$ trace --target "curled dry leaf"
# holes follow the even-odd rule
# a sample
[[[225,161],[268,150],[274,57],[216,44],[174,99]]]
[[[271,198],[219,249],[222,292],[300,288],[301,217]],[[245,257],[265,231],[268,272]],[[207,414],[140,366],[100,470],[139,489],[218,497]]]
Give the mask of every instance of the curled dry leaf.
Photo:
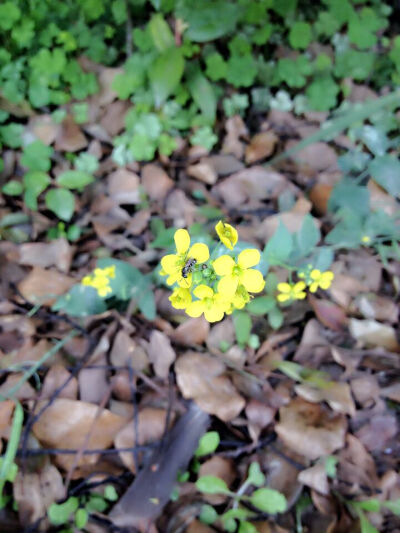
[[[178,358],[175,364],[175,369],[178,385],[184,398],[194,400],[202,410],[210,414],[214,414],[223,421],[229,421],[236,417],[244,407],[245,403],[244,399],[238,394],[228,377],[224,376],[225,369],[225,365],[213,357],[207,355],[194,352],[188,352]]]
[[[250,143],[245,150],[245,158],[246,164],[252,164],[268,157],[274,152],[278,139],[277,135],[272,131],[267,131],[256,134],[252,137]]]
[[[371,293],[359,295],[354,302],[355,308],[362,314],[364,318],[388,322],[393,324],[398,322],[399,314],[399,310],[397,304],[391,299]]]
[[[324,401],[326,401],[333,410],[339,413],[348,414],[352,417],[355,413],[355,407],[353,399],[351,395],[350,388],[347,383],[331,382],[325,386],[327,387],[318,388],[305,384],[296,385],[295,390],[297,394],[306,400],[313,403],[318,403]]]
[[[189,318],[184,322],[170,335],[173,341],[179,344],[186,346],[193,346],[197,344],[201,344],[205,342],[208,337],[210,329],[210,324],[203,316],[198,318]]]
[[[213,457],[203,463],[200,468],[198,475],[199,477],[206,476],[214,476],[223,479],[229,488],[236,477],[235,465],[233,460],[214,455]],[[219,505],[228,500],[228,496],[219,494],[212,495],[204,495],[205,500],[212,505]]]
[[[172,347],[169,339],[167,335],[157,330],[153,330],[150,335],[150,341],[147,349],[150,362],[154,365],[154,370],[157,376],[165,380],[168,376],[170,367],[176,358],[176,354]]]
[[[363,406],[370,406],[377,402],[380,395],[380,388],[377,379],[374,375],[362,375],[358,377],[351,380],[351,388],[355,398],[358,403]]]
[[[316,314],[317,317],[323,325],[334,331],[343,331],[347,324],[348,320],[345,311],[339,306],[328,300],[317,298],[309,293],[308,300]]]
[[[72,249],[67,240],[63,238],[59,238],[48,243],[27,243],[21,244],[18,248],[18,256],[17,261],[19,264],[31,266],[36,266],[44,268],[55,266],[62,272],[67,273],[70,268],[72,257]]]
[[[346,437],[346,447],[340,451],[337,474],[338,479],[345,482],[343,488],[346,494],[355,494],[360,491],[360,486],[366,486],[373,489],[378,485],[378,480],[374,460],[359,439],[354,436],[349,432]]]
[[[40,391],[40,399],[42,400],[47,399],[70,378],[71,378],[67,385],[58,393],[57,398],[67,398],[73,400],[77,400],[78,388],[78,383],[76,377],[72,377],[69,371],[60,364],[56,364],[51,367],[47,373]]]
[[[18,288],[21,294],[25,299],[34,304],[45,305],[52,305],[55,301],[57,297],[65,293],[75,282],[73,278],[52,270],[46,270],[40,267],[34,267],[24,280],[19,283]]]
[[[253,441],[253,442],[257,442],[260,435],[261,431],[269,425],[274,419],[276,409],[264,404],[258,400],[252,399],[247,404],[245,410],[248,421],[248,425],[249,433]]]
[[[298,475],[299,482],[313,489],[319,493],[326,495],[330,492],[328,480],[324,463],[320,462],[311,467],[304,470]]]
[[[381,347],[393,352],[399,352],[400,348],[394,328],[385,324],[383,324],[374,320],[360,320],[352,318],[349,322],[349,330],[353,337],[363,345],[369,347],[374,346]]]
[[[119,168],[119,169],[110,174],[108,178],[108,192],[111,198],[118,204],[136,204],[140,202],[140,195],[139,186],[140,182],[139,177],[136,173],[130,171],[124,168]]]
[[[167,410],[162,409],[147,407],[141,410],[137,417],[137,424],[133,419],[119,431],[115,437],[114,442],[116,448],[129,448],[138,445],[142,446],[155,441],[160,440],[166,430],[167,418]],[[134,472],[136,471],[132,452],[120,452],[121,459],[127,468]],[[174,416],[172,416],[170,422],[173,422]]]
[[[316,368],[320,367],[322,362],[331,360],[331,351],[329,343],[324,334],[324,329],[320,323],[315,319],[311,319],[307,323],[302,336],[300,344],[297,349],[294,358],[295,361],[306,366]]]
[[[344,446],[347,425],[345,415],[334,413],[326,408],[318,404],[312,404],[300,398],[295,398],[290,404],[279,409],[280,421],[275,428],[276,432],[288,447],[310,459],[314,460],[322,456],[328,455]]]
[[[18,506],[18,512],[20,521],[23,526],[27,526],[41,519],[46,516],[47,510],[52,503],[63,498],[65,494],[62,477],[60,473],[56,467],[48,462],[44,467],[37,472],[25,472],[19,469],[13,484],[13,497]]]
[[[320,215],[324,215],[327,213],[328,203],[333,187],[333,185],[318,182],[314,185],[310,191],[309,196],[313,206]]]
[[[197,179],[207,184],[212,185],[216,183],[218,177],[216,171],[210,163],[205,162],[201,162],[194,165],[189,166],[186,170],[188,175]]]
[[[146,164],[142,169],[142,184],[145,191],[151,200],[158,201],[163,200],[171,189],[174,187],[174,182],[162,168],[154,164]]]
[[[58,398],[41,414],[39,420],[33,425],[33,433],[43,446],[53,448],[84,449],[104,449],[109,447],[112,443],[115,435],[127,421],[123,418],[106,409],[102,410],[96,405],[81,401]],[[75,455],[60,455],[56,457],[56,462],[65,469],[70,468],[75,462]],[[97,454],[81,456],[77,465],[94,464],[97,460]],[[37,408],[37,412],[48,403],[39,401]]]

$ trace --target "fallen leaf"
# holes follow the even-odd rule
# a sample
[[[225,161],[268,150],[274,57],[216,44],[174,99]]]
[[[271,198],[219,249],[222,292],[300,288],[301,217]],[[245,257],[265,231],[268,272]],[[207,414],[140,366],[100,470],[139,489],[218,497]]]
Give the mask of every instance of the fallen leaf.
[[[388,322],[394,324],[398,322],[399,312],[397,304],[392,300],[386,297],[371,293],[367,294],[363,294],[358,296],[353,303],[354,308],[360,312],[363,316],[365,318]]]
[[[215,170],[212,165],[206,162],[200,162],[196,164],[188,166],[186,170],[188,175],[197,179],[205,183],[210,185],[214,185],[218,178],[217,174]]]
[[[379,397],[380,393],[380,388],[377,379],[374,375],[362,375],[358,377],[351,380],[351,389],[354,396],[356,400],[361,406],[366,407],[375,404]]]
[[[2,400],[0,403],[0,439],[8,439],[12,423],[11,422],[15,406],[15,402],[11,400]]]
[[[239,115],[235,115],[235,116],[228,118],[225,123],[225,129],[227,133],[223,141],[222,152],[225,154],[233,154],[237,159],[241,159],[243,156],[245,147],[244,143],[240,139],[248,135],[248,131],[246,126],[243,120]]]
[[[194,221],[197,208],[195,204],[190,200],[187,197],[183,190],[175,189],[167,196],[165,204],[165,210],[167,217],[173,218],[173,227],[179,227],[190,226]]]
[[[167,335],[157,330],[153,330],[150,335],[150,340],[147,351],[149,356],[149,361],[153,364],[155,373],[157,376],[163,379],[167,379],[169,374],[170,367],[176,358],[176,354],[172,347],[169,339]]]
[[[28,381],[24,381],[19,387],[9,399],[15,399],[21,401],[32,399],[36,399],[37,393],[34,388],[30,385]],[[16,385],[20,383],[21,378],[25,375],[21,373],[14,373],[9,375],[6,379],[0,386],[0,397],[9,397],[9,391],[15,387]]]
[[[349,385],[347,383],[331,382],[324,387],[319,388],[306,384],[300,384],[295,386],[295,390],[297,394],[306,400],[313,403],[320,403],[318,402],[326,401],[333,410],[339,413],[348,414],[352,417],[355,413],[355,406],[351,394]]]
[[[330,344],[325,335],[325,331],[321,324],[315,319],[310,319],[307,323],[303,331],[303,334],[299,345],[295,353],[294,360],[299,363],[312,368],[319,368],[323,362],[331,360],[331,351]]]
[[[149,364],[148,357],[145,351],[141,346],[137,344],[135,340],[131,338],[125,330],[120,330],[115,336],[110,356],[111,363],[116,366],[128,366],[137,371],[143,371],[149,369]]]
[[[156,201],[160,201],[164,199],[168,193],[174,186],[174,182],[162,168],[155,164],[146,164],[142,169],[141,178],[142,176],[142,184],[145,191],[151,200]]]
[[[232,155],[228,154],[215,154],[210,156],[202,158],[200,163],[205,163],[211,165],[214,170],[218,176],[226,176],[232,174],[241,170],[244,168],[244,164]]]
[[[62,272],[66,273],[69,272],[72,259],[73,250],[67,240],[63,238],[59,238],[51,241],[48,243],[43,242],[27,243],[21,244],[18,248],[18,256],[17,261],[19,264],[31,266],[38,266],[44,268],[55,266]]]
[[[45,305],[52,305],[55,301],[57,297],[65,293],[77,281],[73,278],[52,270],[46,270],[40,267],[34,267],[28,275],[19,283],[18,288],[22,296],[28,301],[34,304]]]
[[[296,398],[287,405],[279,408],[280,419],[279,423],[275,426],[275,430],[279,436],[289,448],[312,460],[318,459],[319,457],[331,454],[344,446],[347,425],[345,415],[334,413],[320,405],[307,402],[300,398]]]
[[[400,403],[400,383],[395,383],[391,385],[380,389],[380,395],[393,401]]]
[[[252,438],[253,442],[257,442],[262,430],[268,426],[274,419],[276,411],[277,410],[255,399],[251,399],[247,404],[245,410],[246,416],[248,420],[248,426],[250,437]]]
[[[341,486],[345,494],[354,494],[360,491],[362,486],[366,486],[373,489],[377,486],[378,480],[374,461],[360,440],[349,432],[346,437],[346,445],[344,449],[340,451],[338,456],[337,477],[342,482]]]
[[[98,81],[100,89],[99,93],[95,97],[97,101],[100,106],[106,106],[115,100],[118,96],[117,92],[112,89],[112,84],[116,75],[124,73],[121,67],[114,68],[106,67],[102,67],[98,75]]]
[[[129,222],[126,229],[127,233],[133,235],[138,236],[143,234],[150,220],[151,216],[151,211],[146,209],[142,209],[136,212]]]
[[[211,352],[217,353],[221,353],[221,346],[225,345],[227,346],[231,346],[235,343],[236,339],[235,331],[231,317],[227,317],[220,322],[212,326],[211,330],[209,334],[206,339],[206,344],[208,348]]]
[[[52,144],[55,140],[61,125],[55,123],[50,115],[43,114],[34,116],[29,120],[28,127],[32,132],[34,136],[48,146]]]
[[[131,102],[118,100],[107,105],[104,113],[100,120],[99,126],[104,129],[108,136],[112,138],[120,133],[125,127],[125,119],[127,112],[131,107]]]
[[[337,154],[335,150],[325,142],[315,142],[296,152],[292,157],[299,166],[300,164],[300,168],[305,166],[316,172],[319,172],[328,170],[332,172],[338,170],[337,161]],[[299,143],[296,141],[289,141],[286,145],[285,149],[290,149]]]
[[[333,185],[321,183],[317,182],[311,189],[309,194],[309,198],[317,212],[321,215],[325,215],[327,212],[328,203],[333,187]]]
[[[78,126],[69,114],[64,120],[61,125],[58,131],[56,136],[54,148],[58,151],[71,152],[76,152],[83,149],[87,146],[88,142],[85,136],[82,132],[79,126]]]
[[[308,300],[319,321],[325,326],[334,331],[338,331],[339,332],[344,330],[348,321],[345,311],[339,306],[328,300],[317,298],[309,293]]]
[[[101,409],[96,405],[81,401],[62,398],[57,398],[41,415],[38,421],[34,424],[32,429],[35,436],[44,446],[52,448],[63,448],[80,450],[83,446],[86,450],[94,449],[104,449],[109,447],[112,443],[116,433],[126,424],[126,420],[106,409]],[[74,464],[76,459],[75,455],[58,455],[55,460],[61,467],[67,470]],[[76,466],[96,463],[99,454],[81,455]],[[40,401],[37,406],[37,412],[48,403]]]
[[[147,407],[140,410],[137,416],[137,421],[132,420],[119,431],[115,436],[114,443],[116,448],[132,448],[137,445],[142,446],[161,439],[166,430],[168,414],[165,409],[159,409]],[[120,452],[121,459],[127,468],[136,473],[133,453],[131,452]],[[173,415],[169,423],[173,423]]]
[[[319,493],[326,495],[330,494],[330,490],[328,480],[324,463],[321,462],[309,468],[302,471],[298,476],[299,482],[313,489]]]
[[[171,333],[170,336],[173,341],[184,346],[188,346],[189,347],[198,344],[200,345],[204,343],[208,337],[210,329],[210,324],[203,316],[198,318],[190,318],[178,326],[178,328]]]
[[[124,168],[120,168],[108,176],[108,192],[111,198],[118,204],[138,204],[140,201],[140,193],[139,186],[140,182],[139,177],[136,173],[130,171]]]
[[[225,365],[221,362],[214,358],[205,354],[199,354],[195,352],[188,352],[178,358],[175,364],[175,370],[178,385],[184,398],[194,400],[202,410],[210,414],[213,414],[225,422],[231,420],[237,416],[244,407],[245,403],[244,399],[238,394],[228,377],[224,376],[225,369]]]
[[[236,477],[235,465],[233,460],[215,455],[201,465],[198,473],[198,477],[207,476],[214,476],[223,480],[230,488]],[[206,501],[212,505],[219,505],[227,501],[228,496],[220,494],[204,494],[203,496]]]
[[[390,414],[380,414],[378,413],[373,415],[365,425],[355,432],[355,435],[368,450],[374,452],[381,452],[388,448],[389,442],[397,435],[399,428],[396,419],[396,417]]]
[[[19,518],[21,525],[28,526],[46,517],[49,506],[53,503],[65,497],[65,491],[61,474],[56,467],[48,462],[46,462],[45,466],[37,472],[26,472],[23,470],[18,470],[17,475],[13,483],[13,496],[17,505]],[[46,530],[48,526],[47,520],[44,521],[47,523]]]
[[[69,382],[57,395],[58,398],[67,398],[73,400],[77,400],[78,390],[78,382],[76,377],[72,377],[69,371],[61,365],[57,364],[51,367],[47,373],[40,391],[40,400],[48,399],[58,389],[70,378],[71,378]]]
[[[396,333],[393,327],[380,323],[374,320],[360,320],[352,318],[349,322],[349,329],[352,336],[364,346],[379,346],[393,352],[400,352],[400,347],[398,343]]]
[[[245,158],[246,164],[251,164],[257,162],[270,156],[274,152],[278,139],[277,135],[272,131],[267,131],[256,134],[252,137],[250,143],[245,150]]]

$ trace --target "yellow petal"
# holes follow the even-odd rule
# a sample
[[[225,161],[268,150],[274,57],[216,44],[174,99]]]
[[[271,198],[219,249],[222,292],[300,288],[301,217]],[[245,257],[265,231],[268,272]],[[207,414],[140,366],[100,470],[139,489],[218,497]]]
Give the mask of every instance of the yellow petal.
[[[220,308],[216,307],[211,307],[213,308],[207,309],[204,311],[204,315],[207,321],[210,322],[216,322],[222,320],[224,313]]]
[[[187,230],[185,229],[180,229],[176,231],[174,235],[174,239],[176,247],[178,254],[182,254],[186,252],[188,249],[190,245],[190,236]]]
[[[229,275],[222,277],[218,284],[218,292],[222,294],[223,296],[228,298],[233,296],[235,294],[239,281],[238,277],[236,276]]]
[[[235,265],[235,262],[232,257],[231,257],[227,255],[223,255],[217,259],[213,262],[213,267],[217,275],[221,276],[225,276],[231,273]]]
[[[265,285],[265,282],[262,275],[258,270],[252,269],[248,269],[243,272],[241,279],[241,282],[248,291],[257,293],[262,291]]]
[[[191,317],[200,317],[203,312],[205,308],[205,307],[202,301],[195,301],[188,305],[186,309],[186,313]]]
[[[296,293],[304,290],[306,286],[306,283],[302,281],[301,281],[299,282],[298,282],[294,285],[293,290]]]
[[[180,275],[179,271],[176,271],[169,275],[169,276],[166,281],[167,285],[172,285],[177,282],[181,275]]]
[[[162,268],[167,274],[171,274],[175,272],[179,269],[179,257],[175,254],[171,254],[164,256],[161,260],[161,264]]]
[[[321,275],[321,271],[317,269],[313,269],[310,274],[310,278],[313,280],[317,280],[320,279]]]
[[[305,298],[306,297],[306,293],[304,292],[297,292],[295,295],[295,299],[301,300]]]
[[[311,283],[310,287],[309,288],[310,292],[315,293],[317,290],[319,286],[318,282],[314,281],[316,282]]]
[[[241,252],[238,257],[238,264],[243,268],[249,268],[258,264],[260,260],[260,252],[256,249],[246,249]]]
[[[292,289],[290,285],[288,283],[282,282],[280,283],[278,283],[277,286],[278,291],[282,292],[283,293],[290,293]]]
[[[211,288],[206,285],[202,284],[203,285],[200,285],[194,289],[193,293],[197,298],[202,299],[207,298],[211,298],[214,296],[214,292]]]
[[[225,246],[231,250],[236,244],[238,240],[238,234],[235,228],[229,224],[224,223],[220,220],[215,227],[215,229],[221,241]]]
[[[329,288],[331,286],[332,280],[328,279],[322,279],[319,283],[320,287],[325,290]]]
[[[283,303],[284,302],[290,299],[291,298],[290,295],[286,294],[279,294],[277,297],[277,299],[278,301]]]
[[[181,287],[185,289],[189,289],[191,287],[192,283],[192,275],[190,272],[185,279],[180,273],[177,280],[179,287]]]
[[[207,245],[203,243],[195,243],[190,249],[188,253],[188,257],[191,258],[196,259],[197,263],[202,263],[208,260],[209,258],[209,250]]]

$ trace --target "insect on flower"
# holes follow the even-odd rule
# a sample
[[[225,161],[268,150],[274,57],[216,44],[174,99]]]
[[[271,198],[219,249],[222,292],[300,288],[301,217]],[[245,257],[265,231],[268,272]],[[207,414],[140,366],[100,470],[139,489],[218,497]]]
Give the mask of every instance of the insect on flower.
[[[189,273],[191,273],[192,272],[194,267],[197,262],[197,260],[193,258],[188,258],[181,272],[183,278],[187,278]]]

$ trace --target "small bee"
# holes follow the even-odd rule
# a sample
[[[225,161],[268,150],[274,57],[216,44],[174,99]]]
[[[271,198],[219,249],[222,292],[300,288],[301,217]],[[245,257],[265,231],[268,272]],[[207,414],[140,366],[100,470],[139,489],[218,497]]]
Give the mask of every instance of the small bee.
[[[186,279],[191,272],[197,261],[196,259],[190,258],[186,261],[186,262],[184,266],[181,271],[182,277]]]

